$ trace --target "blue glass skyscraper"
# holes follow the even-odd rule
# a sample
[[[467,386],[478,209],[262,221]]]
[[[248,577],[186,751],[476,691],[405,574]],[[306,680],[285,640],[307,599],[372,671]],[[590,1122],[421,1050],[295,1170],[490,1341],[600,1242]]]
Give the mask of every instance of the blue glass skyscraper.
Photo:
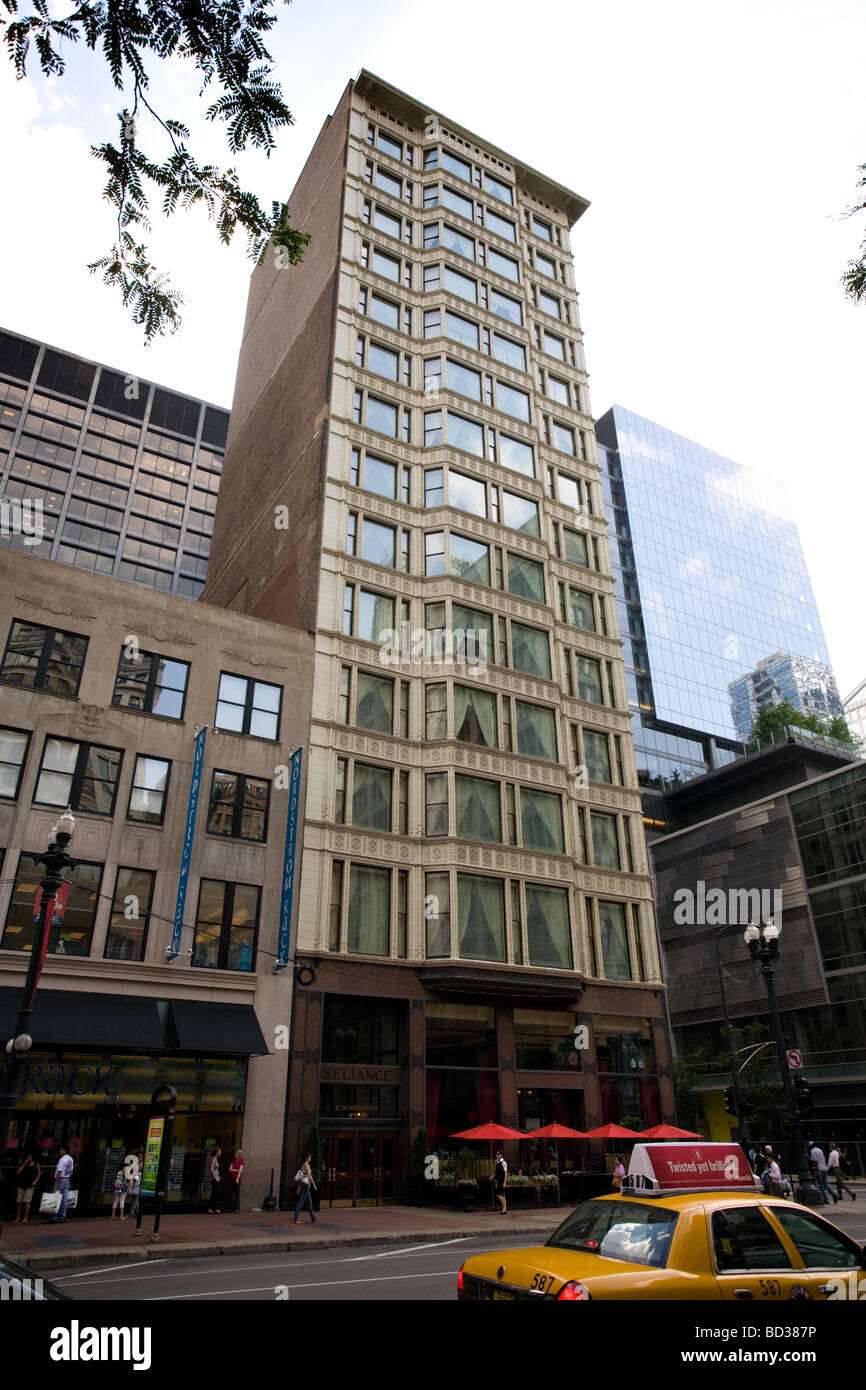
[[[658,792],[733,758],[739,750],[728,685],[778,649],[829,665],[828,653],[796,526],[779,483],[615,405],[596,424],[607,514],[639,774],[643,785]],[[653,826],[652,801],[645,798],[648,828],[664,829],[662,822]]]

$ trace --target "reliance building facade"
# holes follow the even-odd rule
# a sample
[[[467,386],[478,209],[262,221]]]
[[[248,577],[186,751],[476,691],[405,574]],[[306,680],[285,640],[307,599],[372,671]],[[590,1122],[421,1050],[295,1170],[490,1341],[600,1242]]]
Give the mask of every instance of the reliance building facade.
[[[612,1119],[639,1128],[674,1117],[650,883],[569,236],[586,201],[363,70],[324,125],[290,199],[292,222],[313,235],[300,268],[284,268],[272,253],[253,274],[204,601],[315,633],[315,676],[296,961],[305,966],[296,991],[286,1137],[290,1161],[317,1125],[325,1149],[323,1202],[396,1201],[418,1130],[427,1130],[430,1149],[454,1149],[453,1133],[489,1119],[526,1129],[557,1121],[584,1130]],[[572,1166],[590,1161],[588,1144],[565,1155]]]

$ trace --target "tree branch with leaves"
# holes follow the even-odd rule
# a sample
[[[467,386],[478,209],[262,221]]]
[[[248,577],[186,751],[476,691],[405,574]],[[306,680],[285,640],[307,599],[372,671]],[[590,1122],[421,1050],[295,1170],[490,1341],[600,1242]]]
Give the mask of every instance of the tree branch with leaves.
[[[0,17],[0,26],[17,78],[24,79],[32,43],[43,75],[62,78],[66,70],[61,44],[82,42],[93,51],[100,51],[116,89],[128,95],[127,105],[119,113],[118,141],[90,147],[108,171],[103,197],[116,209],[116,238],[108,253],[88,265],[92,273],[101,271],[104,284],[116,289],[149,343],[157,335],[178,330],[183,296],[152,263],[145,236],[151,232],[151,197],[161,195],[161,212],[168,218],[178,210],[204,205],[222,243],[228,246],[239,229],[246,233],[248,254],[260,264],[269,244],[274,244],[282,266],[299,264],[310,236],[290,226],[288,206],[275,200],[267,211],[254,194],[242,189],[236,170],[198,161],[189,148],[190,131],[182,122],[159,113],[150,99],[149,65],[176,57],[190,61],[202,77],[201,96],[212,83],[215,98],[204,113],[208,121],[225,123],[229,149],[234,155],[252,146],[269,156],[276,146],[276,132],[294,122],[278,84],[270,80],[273,60],[261,37],[276,24],[275,0],[100,0],[82,3],[66,18],[50,18],[47,0],[31,0],[33,12],[19,18],[17,0],[0,0],[11,18]],[[167,145],[162,160],[151,157],[140,142],[140,130],[147,120]]]
[[[841,278],[847,296],[857,303],[866,301],[866,238],[861,244],[859,258],[849,261],[848,267]],[[845,215],[849,217],[866,210],[866,195],[859,202],[847,210]],[[866,163],[859,166],[860,178],[857,185],[857,189],[866,190]]]

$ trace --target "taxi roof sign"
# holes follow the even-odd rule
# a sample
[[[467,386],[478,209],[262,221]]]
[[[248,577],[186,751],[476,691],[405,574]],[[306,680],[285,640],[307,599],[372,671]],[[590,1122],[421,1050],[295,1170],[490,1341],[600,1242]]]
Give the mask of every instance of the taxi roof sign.
[[[739,1144],[714,1142],[682,1143],[635,1144],[631,1157],[628,1172],[622,1182],[621,1191],[663,1195],[681,1192],[754,1189],[755,1179],[743,1149]]]

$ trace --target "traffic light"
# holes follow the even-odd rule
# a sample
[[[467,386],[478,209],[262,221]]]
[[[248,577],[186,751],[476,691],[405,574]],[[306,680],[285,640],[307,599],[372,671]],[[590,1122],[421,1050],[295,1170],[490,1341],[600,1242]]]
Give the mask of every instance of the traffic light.
[[[736,1115],[737,1111],[734,1089],[732,1085],[724,1090],[724,1100],[726,1112],[732,1115]]]
[[[814,1101],[807,1079],[798,1075],[793,1078],[795,1101],[798,1113],[802,1117],[813,1116],[815,1108]]]

